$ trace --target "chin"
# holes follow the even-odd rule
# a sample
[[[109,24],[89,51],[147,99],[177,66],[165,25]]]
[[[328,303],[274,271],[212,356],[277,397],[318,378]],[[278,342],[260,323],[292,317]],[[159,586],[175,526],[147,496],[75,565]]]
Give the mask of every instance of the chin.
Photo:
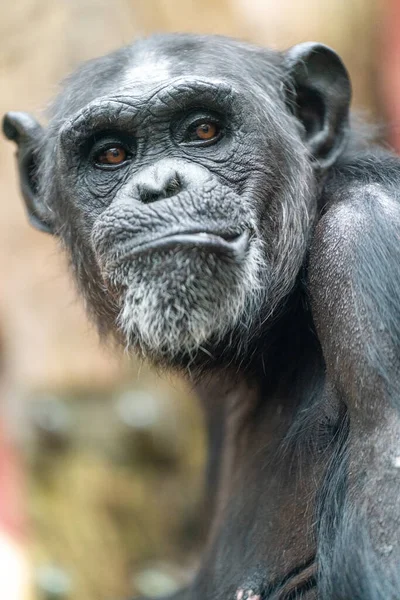
[[[261,276],[259,252],[255,245],[249,250],[246,260],[239,262],[196,249],[176,249],[168,252],[137,257],[131,264],[124,264],[113,276],[113,288],[119,290],[119,313],[117,325],[125,340],[128,348],[154,364],[171,367],[195,361],[201,356],[210,358],[210,347],[214,347],[236,329],[250,330],[250,321],[259,312],[264,296],[265,286],[260,284],[266,278]]]

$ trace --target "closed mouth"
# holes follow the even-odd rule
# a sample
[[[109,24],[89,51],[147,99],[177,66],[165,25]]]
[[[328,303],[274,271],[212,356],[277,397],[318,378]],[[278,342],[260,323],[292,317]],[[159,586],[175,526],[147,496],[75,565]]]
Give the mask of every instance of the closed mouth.
[[[119,264],[135,257],[139,255],[162,251],[167,251],[176,248],[196,248],[207,252],[227,255],[237,259],[243,258],[248,248],[250,239],[250,234],[248,230],[244,230],[235,234],[220,232],[192,231],[179,232],[145,240],[135,244],[130,241],[128,250],[121,255],[117,262]]]

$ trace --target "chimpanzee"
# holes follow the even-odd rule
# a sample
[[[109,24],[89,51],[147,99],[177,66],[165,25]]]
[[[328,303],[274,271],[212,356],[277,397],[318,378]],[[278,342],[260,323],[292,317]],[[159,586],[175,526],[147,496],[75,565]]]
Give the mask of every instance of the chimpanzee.
[[[303,43],[281,53],[222,37],[175,34],[153,36],[84,65],[68,79],[53,107],[46,130],[25,113],[7,113],[4,122],[5,135],[17,143],[21,185],[32,225],[57,236],[68,253],[75,278],[89,311],[104,335],[110,334],[157,366],[181,371],[194,381],[210,427],[209,467],[213,515],[202,564],[193,582],[177,596],[183,600],[309,599],[336,600],[392,600],[400,598],[400,164],[397,156],[377,146],[349,114],[351,87],[346,69],[335,51],[319,43]]]

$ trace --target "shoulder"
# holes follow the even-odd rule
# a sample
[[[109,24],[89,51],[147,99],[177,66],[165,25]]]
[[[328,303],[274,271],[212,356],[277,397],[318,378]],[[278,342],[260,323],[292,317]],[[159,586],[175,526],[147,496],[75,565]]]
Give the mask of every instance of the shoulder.
[[[335,246],[340,245],[347,258],[355,260],[362,254],[381,254],[385,248],[399,251],[400,201],[400,158],[393,154],[377,147],[358,153],[350,157],[344,157],[339,164],[335,166],[327,180],[322,195],[320,212],[313,239],[311,254],[328,247],[332,251]]]
[[[328,348],[332,364],[337,361],[342,352],[349,366],[352,356],[356,364],[369,355],[368,366],[387,363],[388,357],[397,355],[400,349],[400,161],[391,155],[378,157],[374,163],[371,155],[361,162],[348,164],[337,170],[335,178],[328,182],[322,210],[314,232],[310,252],[308,274],[308,285],[314,321],[321,341]],[[381,161],[386,170],[385,174],[380,167]],[[371,167],[367,173],[367,163]]]
[[[351,277],[353,287],[370,288],[379,288],[384,280],[389,281],[398,288],[400,295],[400,159],[396,156],[378,148],[358,154],[350,159],[344,160],[333,169],[327,181],[323,192],[320,213],[313,236],[310,253],[310,282],[312,286],[329,283],[332,287],[336,287]]]

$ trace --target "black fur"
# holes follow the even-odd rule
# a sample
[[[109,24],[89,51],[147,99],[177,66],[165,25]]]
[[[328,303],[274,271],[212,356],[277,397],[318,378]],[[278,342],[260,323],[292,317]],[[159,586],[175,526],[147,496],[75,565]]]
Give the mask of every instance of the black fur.
[[[398,157],[368,141],[365,126],[349,125],[350,84],[346,70],[334,51],[317,44],[301,44],[282,54],[221,37],[170,35],[152,37],[84,65],[68,79],[52,108],[46,131],[28,116],[10,112],[5,119],[5,134],[19,144],[22,190],[33,225],[54,232],[68,252],[76,281],[102,334],[112,334],[159,366],[181,370],[192,377],[205,411],[210,440],[209,493],[213,518],[202,565],[193,583],[176,597],[180,600],[284,600],[394,600],[400,597],[400,168]],[[124,147],[130,159],[117,169],[105,171],[95,166],[97,145],[112,135],[114,144]],[[217,122],[222,135],[208,145],[192,139],[194,113],[205,122]],[[188,231],[218,232],[211,252],[205,248],[204,237],[184,238]],[[180,236],[171,247],[154,246],[154,239],[171,232]]]

